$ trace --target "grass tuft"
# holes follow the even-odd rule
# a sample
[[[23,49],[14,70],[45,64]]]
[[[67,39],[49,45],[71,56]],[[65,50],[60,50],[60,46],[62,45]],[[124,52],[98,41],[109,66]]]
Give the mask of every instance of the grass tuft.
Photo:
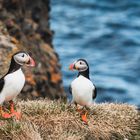
[[[140,122],[139,113],[135,106],[130,105],[126,104],[118,104],[110,103],[94,104],[89,111],[88,118],[88,125],[84,125],[82,121],[80,120],[80,116],[78,112],[76,112],[76,108],[74,106],[70,106],[60,101],[40,100],[38,101],[29,101],[25,102],[25,101],[18,102],[17,106],[22,112],[22,119],[18,122],[13,119],[7,120],[0,120],[0,139],[9,140],[9,139],[16,140],[49,140],[47,139],[54,140],[122,140],[126,138],[130,140],[137,140],[137,138],[140,138],[140,132],[139,130],[140,126]]]

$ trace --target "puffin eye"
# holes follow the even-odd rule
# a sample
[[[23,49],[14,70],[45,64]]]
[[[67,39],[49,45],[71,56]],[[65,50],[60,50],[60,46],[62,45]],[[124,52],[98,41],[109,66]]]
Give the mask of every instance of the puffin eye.
[[[82,64],[81,60],[80,63],[81,64]]]
[[[23,53],[22,57],[26,56],[24,55]]]

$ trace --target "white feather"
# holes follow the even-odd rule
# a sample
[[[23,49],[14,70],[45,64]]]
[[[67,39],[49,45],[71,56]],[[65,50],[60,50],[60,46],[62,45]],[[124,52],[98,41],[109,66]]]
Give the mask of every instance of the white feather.
[[[4,86],[0,94],[0,104],[1,104],[5,101],[9,101],[16,97],[21,91],[25,83],[25,77],[21,69],[18,70],[5,76],[4,79],[5,81]]]
[[[93,101],[92,97],[93,95],[93,91],[95,88],[92,82],[88,79],[81,75],[82,76],[77,77],[71,84],[72,91],[73,101],[74,101],[80,105],[85,106],[86,106],[90,107]]]

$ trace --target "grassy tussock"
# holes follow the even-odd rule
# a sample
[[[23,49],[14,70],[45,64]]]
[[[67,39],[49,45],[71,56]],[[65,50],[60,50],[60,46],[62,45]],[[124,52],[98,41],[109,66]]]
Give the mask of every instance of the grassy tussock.
[[[17,122],[13,119],[7,120],[0,120],[1,124],[3,122],[4,124],[0,126],[0,140],[7,140],[11,139],[16,140],[119,140],[127,138],[134,140],[135,137],[137,140],[138,136],[137,132],[140,122],[139,116],[135,106],[131,106],[126,104],[115,104],[111,103],[111,104],[106,103],[93,105],[93,106],[89,112],[88,117],[88,121],[89,121],[88,125],[84,125],[80,118],[79,113],[76,112],[76,108],[74,106],[70,106],[60,101],[39,100],[41,101],[31,101],[23,102],[25,101],[18,102],[17,106],[22,112],[22,117],[21,121]]]
[[[0,126],[0,140],[42,140],[40,135],[37,130],[38,130],[36,126],[32,123],[32,125],[30,121],[22,122],[16,122],[13,118],[12,120],[4,121],[3,126]]]

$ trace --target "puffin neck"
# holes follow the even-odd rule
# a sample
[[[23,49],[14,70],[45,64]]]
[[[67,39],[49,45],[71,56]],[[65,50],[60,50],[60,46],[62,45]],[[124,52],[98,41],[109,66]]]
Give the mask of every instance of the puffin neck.
[[[7,73],[7,74],[12,73],[16,71],[21,68],[21,65],[15,62],[14,58],[12,57],[9,69]]]
[[[90,79],[89,74],[89,68],[85,71],[83,71],[79,72],[77,77],[79,77],[81,75],[89,79]]]

